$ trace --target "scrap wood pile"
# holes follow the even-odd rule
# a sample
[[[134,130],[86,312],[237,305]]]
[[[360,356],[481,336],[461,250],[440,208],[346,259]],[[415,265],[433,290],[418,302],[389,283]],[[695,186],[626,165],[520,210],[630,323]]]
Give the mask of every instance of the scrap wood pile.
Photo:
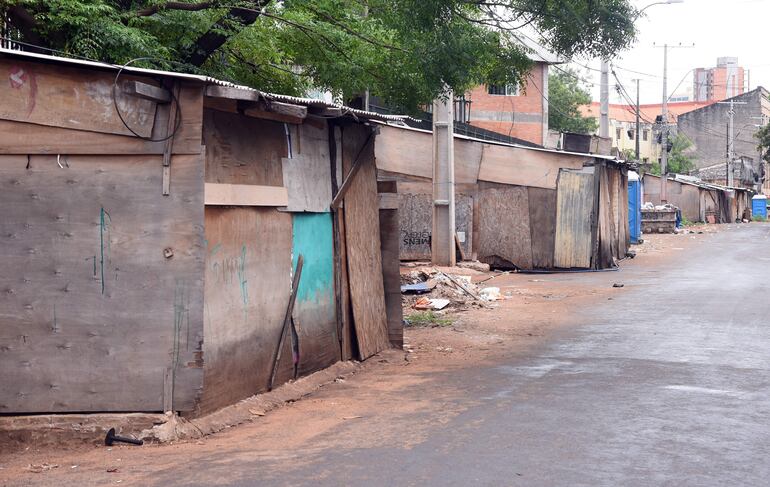
[[[499,288],[480,286],[472,282],[472,275],[481,275],[481,272],[470,269],[462,269],[462,274],[443,271],[434,267],[427,266],[417,268],[401,275],[403,300],[404,309],[460,311],[474,307],[490,307],[490,302],[502,299]]]

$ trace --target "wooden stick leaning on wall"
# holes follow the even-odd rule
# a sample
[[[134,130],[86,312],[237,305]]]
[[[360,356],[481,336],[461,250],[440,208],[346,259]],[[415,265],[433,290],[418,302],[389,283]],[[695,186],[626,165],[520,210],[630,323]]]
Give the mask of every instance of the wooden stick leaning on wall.
[[[293,309],[296,298],[304,260],[303,254],[299,254],[297,262],[297,266],[294,274],[289,302],[287,308],[281,331],[280,339],[273,357],[272,364],[272,369],[269,382],[267,386],[268,391],[272,390],[277,372],[279,363],[280,356],[292,318]]]
[[[348,174],[345,178],[342,185],[339,190],[335,195],[330,205],[332,209],[338,208],[344,198],[344,197],[361,165],[361,156],[374,138],[375,133],[373,130],[369,135],[366,141],[362,146],[358,153]]]

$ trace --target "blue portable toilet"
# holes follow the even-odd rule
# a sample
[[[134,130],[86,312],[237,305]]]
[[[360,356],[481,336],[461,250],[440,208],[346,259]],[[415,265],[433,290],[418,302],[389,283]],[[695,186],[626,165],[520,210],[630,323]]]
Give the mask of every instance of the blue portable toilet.
[[[642,188],[639,175],[634,171],[628,171],[628,207],[630,234],[630,242],[633,244],[638,244],[641,238],[641,218],[642,196]]]
[[[755,195],[752,199],[752,216],[757,217],[762,217],[763,219],[767,219],[767,197],[764,195]]]

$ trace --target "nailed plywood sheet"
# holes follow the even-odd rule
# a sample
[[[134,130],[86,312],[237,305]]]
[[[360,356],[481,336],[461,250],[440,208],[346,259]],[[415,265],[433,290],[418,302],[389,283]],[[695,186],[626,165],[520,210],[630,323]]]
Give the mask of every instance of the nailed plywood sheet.
[[[609,174],[610,169],[605,166],[597,166],[595,169],[598,175],[599,185],[598,235],[599,251],[597,266],[599,268],[608,268],[614,266],[615,240],[614,224],[612,213],[612,204],[609,185]]]
[[[380,246],[379,213],[373,143],[361,154],[361,166],[344,198],[344,209],[349,281],[354,323],[360,358],[365,359],[389,347]],[[345,128],[343,138],[343,168],[346,175],[353,165],[353,160],[367,140],[369,127],[353,125]]]
[[[272,186],[283,186],[282,166],[281,159],[288,156],[288,141],[284,124],[211,109],[204,109],[203,141],[206,148],[206,182],[213,183],[248,184]]]
[[[399,223],[400,229],[399,250],[400,260],[430,260],[431,256],[432,223],[433,213],[433,199],[431,194],[409,194],[399,193]],[[467,255],[471,255],[473,234],[473,201],[470,196],[463,194],[456,194],[455,203],[456,212],[455,217],[456,230],[459,234],[463,250]]]
[[[193,410],[202,386],[203,296],[203,160],[198,155],[172,157],[174,189],[168,197],[161,194],[161,156],[68,156],[60,168],[56,156],[0,156],[0,269],[0,288],[6,291],[0,301],[0,407],[2,413],[34,413],[108,411],[162,411],[165,402],[177,410]],[[173,401],[164,396],[164,379],[168,372],[173,381]]]
[[[403,318],[399,250],[399,228],[398,209],[381,209],[379,214],[383,276],[389,339],[391,344],[398,348],[403,348]]]
[[[205,413],[267,389],[271,370],[271,360],[279,340],[291,286],[292,219],[290,214],[280,212],[272,208],[205,207],[206,254],[205,277],[205,339],[204,343],[205,371],[205,386],[200,412]],[[291,354],[286,347],[276,383],[283,382],[291,377]]]
[[[553,269],[554,238],[555,240],[557,194],[556,190],[537,188],[528,188],[532,250],[533,268],[540,269]]]
[[[503,265],[507,262],[518,268],[525,269],[532,269],[533,265],[530,220],[529,198],[527,188],[519,187],[498,188],[481,189],[479,195],[479,234],[478,259],[483,262],[487,262],[494,265]]]
[[[557,193],[557,205],[554,258],[554,268],[589,268],[591,264],[592,243],[591,226],[594,217],[592,216],[595,196],[594,189],[594,174],[563,170],[559,174]]]
[[[89,131],[134,136],[133,131],[145,138],[151,135],[157,106],[155,102],[124,94],[116,88],[116,102],[113,98],[113,83],[116,76],[104,72],[20,61],[9,59],[0,59],[0,77],[2,81],[0,92],[0,119]],[[141,81],[155,83],[148,79]]]
[[[299,135],[292,158],[282,158],[282,168],[283,180],[288,192],[288,200],[286,211],[328,212],[332,200],[331,173],[328,133],[326,121],[320,127],[306,123],[298,126],[290,132]]]
[[[479,180],[515,185],[552,189],[556,189],[556,181],[560,168],[571,169],[580,169],[589,158],[564,154],[556,154],[520,148],[491,145],[485,145],[479,175]]]
[[[433,141],[430,133],[391,127],[382,126],[377,138],[376,151],[377,169],[385,171],[426,178],[432,178],[433,173],[432,160]],[[455,156],[455,183],[476,183],[478,175],[482,152],[482,143],[474,142],[455,138],[454,144]]]
[[[288,200],[287,189],[282,187],[253,185],[233,184],[205,183],[205,204],[210,205],[233,206],[286,206]]]
[[[332,220],[332,213],[293,213],[293,262],[292,269],[296,268],[298,256],[303,255],[304,262],[293,314],[299,337],[299,362],[298,370],[300,374],[310,373],[328,366],[340,359],[340,344],[338,335],[334,283],[334,266]]]

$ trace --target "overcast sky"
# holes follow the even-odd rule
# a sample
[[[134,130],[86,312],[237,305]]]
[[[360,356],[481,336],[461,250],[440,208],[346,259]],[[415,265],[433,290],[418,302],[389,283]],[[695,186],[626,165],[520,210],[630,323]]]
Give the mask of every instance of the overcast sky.
[[[673,45],[695,45],[695,47],[669,50],[668,75],[668,94],[684,92],[692,86],[692,69],[699,67],[715,67],[717,57],[738,57],[739,65],[750,71],[751,89],[760,85],[770,88],[770,50],[765,40],[770,32],[770,0],[685,0],[682,4],[655,5],[646,10],[644,16],[637,21],[639,32],[638,40],[632,48],[613,59],[618,77],[629,93],[635,96],[635,78],[641,79],[641,103],[661,103],[662,97],[663,49],[654,47],[666,43]],[[599,72],[574,65],[587,80],[593,80],[592,92],[595,100],[599,99]],[[622,102],[612,87],[617,83],[610,74],[610,100],[613,104]],[[584,65],[598,70],[601,63],[597,60],[583,60]],[[632,0],[638,9],[650,4],[655,0]],[[645,73],[641,75],[622,70],[623,68]],[[675,89],[683,78],[681,86]]]

